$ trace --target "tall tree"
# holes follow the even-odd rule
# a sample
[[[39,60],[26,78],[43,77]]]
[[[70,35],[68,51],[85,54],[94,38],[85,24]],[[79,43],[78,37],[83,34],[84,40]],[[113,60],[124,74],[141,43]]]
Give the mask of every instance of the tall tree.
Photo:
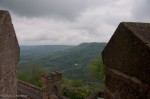
[[[90,77],[94,80],[99,81],[104,81],[105,79],[105,71],[104,73],[105,69],[105,64],[104,66],[103,61],[101,57],[99,57],[91,61],[89,73]]]

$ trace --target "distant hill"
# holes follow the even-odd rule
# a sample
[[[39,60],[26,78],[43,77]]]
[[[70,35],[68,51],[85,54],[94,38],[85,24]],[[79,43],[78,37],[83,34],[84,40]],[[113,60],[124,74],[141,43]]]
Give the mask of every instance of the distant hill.
[[[77,46],[68,46],[56,45],[36,46],[21,46],[21,58],[20,63],[19,65],[23,66],[30,65],[32,64],[41,66],[47,68],[52,71],[60,71],[64,72],[64,75],[69,78],[86,80],[89,77],[86,77],[86,75],[90,61],[96,58],[101,56],[101,53],[106,44],[107,43],[83,43]]]
[[[37,64],[35,60],[36,59],[38,58],[39,59],[42,57],[44,57],[48,54],[54,53],[54,52],[66,50],[66,49],[74,47],[75,46],[65,45],[39,45],[37,46],[20,46],[20,55],[21,53],[20,58],[20,62],[19,64],[23,65],[22,66],[26,65],[24,66],[31,64]]]

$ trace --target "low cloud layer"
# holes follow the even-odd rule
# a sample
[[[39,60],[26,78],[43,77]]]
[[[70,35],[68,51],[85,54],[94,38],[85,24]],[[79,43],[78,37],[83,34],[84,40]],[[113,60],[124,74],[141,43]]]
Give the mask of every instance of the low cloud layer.
[[[105,0],[102,0],[102,2],[99,0],[87,0],[83,1],[79,0],[1,0],[1,1],[0,5],[5,8],[8,9],[12,10],[12,11],[21,16],[34,17],[56,17],[61,18],[72,19],[76,17],[82,13],[82,11],[86,10],[86,8],[92,7],[99,6],[98,4],[100,4],[100,6],[104,3]],[[109,0],[106,0],[107,1]]]
[[[84,42],[107,42],[110,38],[117,27],[118,24],[123,21],[128,21],[149,22],[150,20],[150,15],[149,4],[150,4],[149,0],[114,0],[112,3],[112,0],[76,0],[10,0],[1,0],[0,3],[0,9],[4,9],[10,11],[12,16],[13,22],[17,35],[20,44],[23,45],[38,45],[67,44],[78,44]]]

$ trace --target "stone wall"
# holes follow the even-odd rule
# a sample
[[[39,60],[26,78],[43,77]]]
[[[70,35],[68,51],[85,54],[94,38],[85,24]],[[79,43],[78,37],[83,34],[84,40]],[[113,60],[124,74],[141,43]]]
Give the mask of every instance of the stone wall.
[[[53,97],[54,95],[57,96],[58,99],[62,99],[62,90],[61,85],[62,73],[58,72],[52,72],[54,73],[50,73],[46,75],[44,75],[43,74],[42,79],[44,83],[44,89],[45,93],[43,95],[44,98],[42,99],[54,99],[50,97]]]
[[[32,99],[42,99],[43,95],[43,90],[44,92],[43,88],[35,86],[26,82],[19,80],[17,82],[17,87],[18,97],[20,97],[21,99],[21,97],[26,99],[26,97],[28,97]]]
[[[23,81],[19,80],[18,80],[17,84],[17,88],[18,96],[19,97],[22,99],[69,99],[67,98],[62,96],[61,89],[61,83],[62,73],[56,72],[52,73],[50,73],[42,76],[42,79],[44,83],[43,87],[38,87]]]
[[[13,26],[12,22],[11,21],[11,17],[9,13],[10,12],[0,10],[0,97],[11,97],[11,99],[17,94],[17,90],[16,75],[16,66],[19,60],[19,47],[18,43]]]
[[[114,34],[110,40],[102,53],[103,60],[105,65],[106,65],[106,80],[105,84],[106,86],[105,95],[105,99],[150,99],[150,24],[148,23],[138,23],[124,22],[119,25]]]

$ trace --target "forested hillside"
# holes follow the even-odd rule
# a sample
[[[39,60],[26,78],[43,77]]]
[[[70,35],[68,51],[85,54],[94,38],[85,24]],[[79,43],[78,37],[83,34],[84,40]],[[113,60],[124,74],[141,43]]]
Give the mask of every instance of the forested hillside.
[[[42,57],[44,57],[48,54],[49,55],[55,52],[65,50],[74,46],[64,45],[39,45],[37,46],[20,46],[20,54],[21,54],[20,56],[21,60],[20,58],[20,63],[18,63],[22,65],[20,66],[25,66],[31,64],[36,64],[38,63],[34,60],[39,59]]]
[[[94,59],[101,56],[101,53],[106,43],[83,43],[77,46],[56,45],[34,46],[21,46],[21,59],[19,65],[19,67],[23,68],[27,66],[35,65],[41,66],[51,71],[61,71],[63,72],[65,77],[73,79],[80,79],[84,81],[88,81],[89,79],[87,75],[87,74],[89,67],[90,62]]]

